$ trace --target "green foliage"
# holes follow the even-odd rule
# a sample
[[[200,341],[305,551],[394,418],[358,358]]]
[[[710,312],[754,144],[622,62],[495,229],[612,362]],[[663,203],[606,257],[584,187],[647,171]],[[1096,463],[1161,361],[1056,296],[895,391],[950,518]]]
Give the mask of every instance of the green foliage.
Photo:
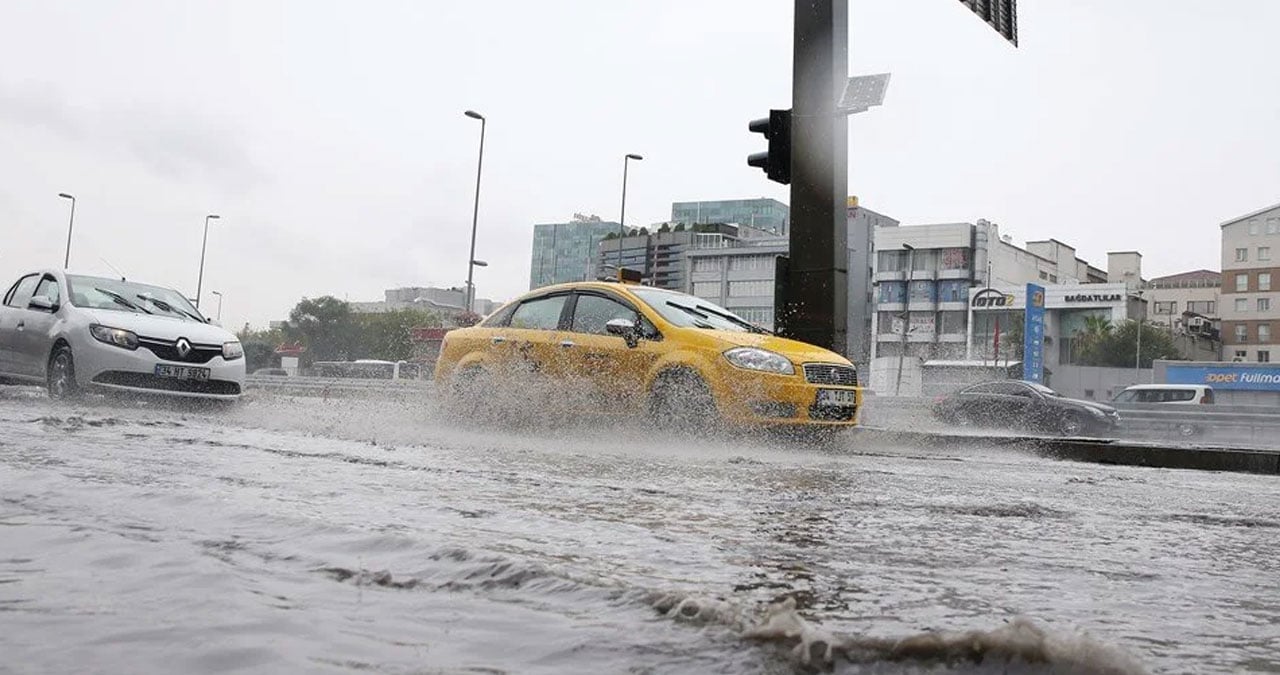
[[[671,232],[671,225],[668,223],[664,223],[657,229],[657,233],[667,233]]]
[[[1085,329],[1077,333],[1077,362],[1082,365],[1132,368],[1136,358],[1141,368],[1150,368],[1156,359],[1179,360],[1183,358],[1177,348],[1172,337],[1163,327],[1145,322],[1129,320],[1115,326],[1101,317],[1087,317]],[[1138,355],[1139,331],[1141,329],[1141,353]]]
[[[609,241],[618,239],[617,233],[609,232],[603,237],[602,241]]]
[[[305,362],[360,359],[407,360],[414,354],[410,330],[415,327],[442,327],[441,317],[433,312],[414,309],[404,309],[378,313],[353,313],[347,303],[329,295],[315,299],[303,299],[291,312],[287,339],[301,341],[307,349],[303,355]]]
[[[686,230],[686,225],[683,223],[677,223],[672,231],[675,232],[682,232]]]

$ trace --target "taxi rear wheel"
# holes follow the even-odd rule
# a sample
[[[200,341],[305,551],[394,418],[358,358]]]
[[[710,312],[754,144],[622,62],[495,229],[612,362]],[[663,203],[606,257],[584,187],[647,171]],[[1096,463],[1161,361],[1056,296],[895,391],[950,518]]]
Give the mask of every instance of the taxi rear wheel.
[[[683,431],[703,430],[717,422],[716,406],[709,388],[699,375],[685,370],[675,370],[660,375],[653,385],[650,410],[655,422],[661,425]]]

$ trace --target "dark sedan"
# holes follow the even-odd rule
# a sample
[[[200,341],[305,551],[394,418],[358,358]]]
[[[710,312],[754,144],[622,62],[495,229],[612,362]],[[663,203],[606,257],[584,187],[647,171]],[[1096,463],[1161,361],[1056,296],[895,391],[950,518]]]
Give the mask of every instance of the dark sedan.
[[[1109,433],[1119,424],[1119,416],[1115,408],[1104,404],[1063,397],[1048,387],[1036,383],[1014,380],[1004,380],[976,384],[934,401],[933,414],[940,421],[961,426],[998,427],[1074,436]]]

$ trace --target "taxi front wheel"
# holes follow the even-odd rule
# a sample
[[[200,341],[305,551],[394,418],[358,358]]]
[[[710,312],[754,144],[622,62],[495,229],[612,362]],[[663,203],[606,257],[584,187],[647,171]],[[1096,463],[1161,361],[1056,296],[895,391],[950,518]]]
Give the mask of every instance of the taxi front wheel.
[[[677,370],[664,373],[658,377],[654,384],[652,393],[650,411],[656,423],[683,431],[691,431],[705,428],[717,422],[717,413],[715,403],[709,388],[699,375],[685,370]]]

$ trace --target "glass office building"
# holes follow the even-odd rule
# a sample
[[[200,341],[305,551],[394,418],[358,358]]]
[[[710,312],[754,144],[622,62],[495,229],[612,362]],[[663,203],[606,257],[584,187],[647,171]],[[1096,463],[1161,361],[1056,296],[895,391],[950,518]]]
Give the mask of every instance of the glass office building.
[[[730,223],[752,227],[770,232],[778,236],[787,236],[789,224],[789,206],[777,200],[768,198],[680,202],[673,202],[671,221],[675,223],[695,224],[702,223]]]
[[[596,279],[599,243],[609,234],[618,234],[619,223],[596,220],[577,220],[565,223],[535,224],[532,251],[530,289],[553,284]]]

